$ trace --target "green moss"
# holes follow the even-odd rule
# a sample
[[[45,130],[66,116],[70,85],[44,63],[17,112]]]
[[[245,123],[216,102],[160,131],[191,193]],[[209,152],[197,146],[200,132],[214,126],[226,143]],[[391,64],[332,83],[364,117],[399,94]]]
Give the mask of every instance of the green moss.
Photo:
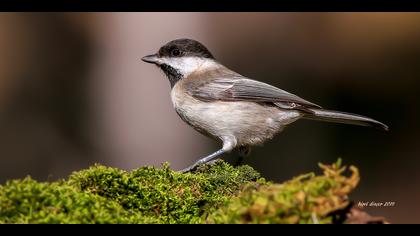
[[[3,223],[94,223],[121,223],[138,222],[139,217],[133,217],[118,204],[98,195],[91,194],[77,191],[75,187],[67,185],[63,182],[54,183],[50,184],[46,183],[39,183],[28,177],[22,180],[17,180],[11,181],[0,188],[0,222]]]
[[[324,174],[319,176],[311,174],[298,177],[281,185],[267,182],[254,170],[248,166],[233,167],[221,160],[212,165],[206,165],[191,173],[182,174],[171,170],[168,164],[164,164],[163,168],[145,167],[129,172],[100,165],[96,165],[88,169],[73,173],[68,179],[50,183],[36,181],[28,177],[24,179],[8,181],[5,185],[0,186],[0,223],[254,223],[258,222],[273,223],[311,223],[315,220],[323,223],[331,223],[331,217],[327,214],[344,207],[348,204],[347,194],[357,185],[358,176],[356,171],[351,177],[342,176],[343,169],[339,165],[323,166]]]
[[[359,181],[359,175],[358,170],[354,167],[350,167],[352,174],[350,177],[342,176],[347,167],[341,167],[341,159],[338,162],[330,166],[319,164],[324,171],[323,175],[317,176],[313,173],[302,175],[282,184],[275,184],[261,185],[249,184],[240,194],[225,205],[216,211],[208,218],[208,222],[213,223],[333,223],[334,217],[334,212],[346,208],[349,204],[348,194],[355,188]]]

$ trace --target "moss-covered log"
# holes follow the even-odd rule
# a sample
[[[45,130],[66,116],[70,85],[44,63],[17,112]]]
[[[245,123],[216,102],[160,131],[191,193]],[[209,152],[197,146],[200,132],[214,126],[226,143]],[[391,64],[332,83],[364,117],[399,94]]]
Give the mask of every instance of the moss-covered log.
[[[183,174],[171,170],[168,164],[164,164],[163,168],[145,167],[129,172],[100,165],[96,165],[88,169],[73,173],[68,179],[54,182],[38,182],[30,178],[9,181],[0,187],[0,223],[341,223],[349,222],[351,210],[348,194],[356,187],[359,180],[359,173],[355,167],[349,167],[351,172],[348,177],[344,173],[347,168],[341,166],[340,161],[331,165],[320,165],[323,171],[322,175],[304,174],[282,184],[268,182],[249,166],[234,167],[222,161],[202,166],[192,173]],[[371,218],[367,217],[365,221],[369,222]]]

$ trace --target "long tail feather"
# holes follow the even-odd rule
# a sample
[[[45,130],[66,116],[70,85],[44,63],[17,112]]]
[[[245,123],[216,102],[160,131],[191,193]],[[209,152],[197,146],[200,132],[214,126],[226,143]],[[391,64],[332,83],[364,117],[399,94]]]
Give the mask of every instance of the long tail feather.
[[[312,112],[305,112],[303,118],[306,119],[322,121],[338,123],[357,125],[364,126],[368,126],[387,131],[389,130],[388,126],[382,123],[371,118],[355,114],[348,113],[336,111],[320,109],[308,109]]]

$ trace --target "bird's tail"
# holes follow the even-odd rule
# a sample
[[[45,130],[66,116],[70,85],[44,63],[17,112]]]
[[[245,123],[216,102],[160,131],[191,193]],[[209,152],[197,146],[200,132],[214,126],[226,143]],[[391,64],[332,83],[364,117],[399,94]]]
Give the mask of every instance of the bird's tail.
[[[371,118],[355,114],[348,113],[337,111],[320,109],[310,108],[310,112],[305,112],[303,118],[305,119],[322,121],[338,123],[357,125],[364,126],[368,126],[383,130],[388,131],[388,126],[382,123]]]

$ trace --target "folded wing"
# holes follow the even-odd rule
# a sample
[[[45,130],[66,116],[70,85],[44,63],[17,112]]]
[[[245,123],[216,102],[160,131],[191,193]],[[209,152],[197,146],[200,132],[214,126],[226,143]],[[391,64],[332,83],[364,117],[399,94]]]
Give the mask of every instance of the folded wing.
[[[224,101],[247,101],[271,103],[281,108],[288,109],[294,109],[306,111],[311,111],[307,108],[321,108],[320,106],[305,100],[295,95],[265,83],[239,76],[235,76],[228,78],[222,78],[201,82],[191,86],[189,90],[192,96],[203,101],[213,101],[217,100]]]

